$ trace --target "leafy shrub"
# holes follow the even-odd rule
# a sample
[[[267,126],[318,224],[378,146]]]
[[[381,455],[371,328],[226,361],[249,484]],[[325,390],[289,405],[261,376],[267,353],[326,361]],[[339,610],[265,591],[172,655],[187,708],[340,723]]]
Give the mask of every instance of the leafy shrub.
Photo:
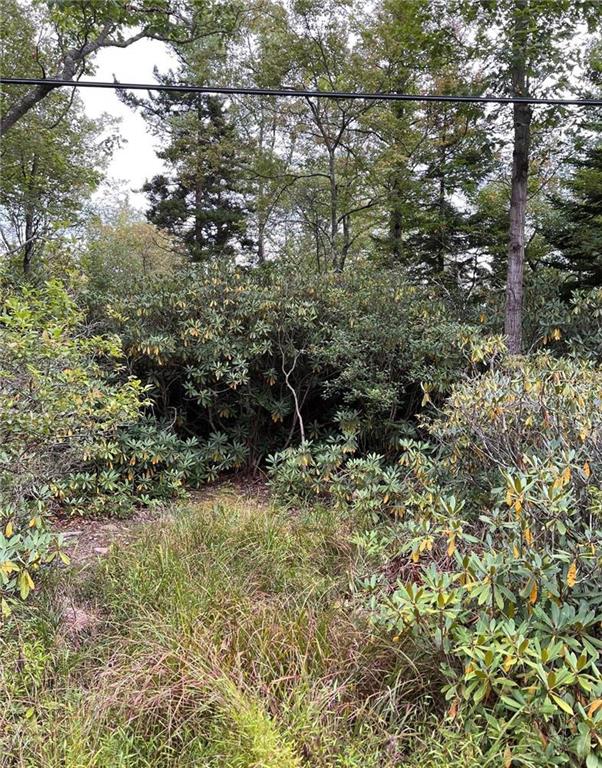
[[[600,368],[594,364],[554,358],[547,353],[522,359],[507,360],[476,380],[466,380],[455,387],[439,419],[430,426],[430,432],[446,450],[451,477],[472,478],[474,484],[486,489],[511,472],[516,486],[513,492],[520,501],[530,481],[526,477],[573,466],[568,482],[574,495],[573,504],[576,510],[588,505],[589,492],[594,486],[593,476],[599,477],[602,470],[602,380]],[[540,509],[543,517],[549,517],[548,502]]]
[[[464,366],[463,338],[475,330],[460,323],[442,296],[434,290],[410,285],[401,270],[380,270],[365,265],[344,274],[314,275],[282,265],[247,271],[233,266],[212,264],[193,266],[174,275],[148,280],[141,293],[106,295],[103,303],[98,296],[89,297],[95,320],[120,335],[132,370],[149,386],[159,414],[177,413],[177,424],[203,439],[214,431],[246,444],[250,463],[257,464],[266,454],[303,440],[325,441],[335,429],[335,414],[342,409],[357,411],[357,440],[362,450],[390,451],[423,401],[422,382],[435,400],[447,391]]]
[[[8,601],[17,594],[26,599],[35,585],[34,576],[42,567],[65,557],[61,538],[46,529],[44,515],[53,501],[52,486],[81,465],[84,453],[99,441],[118,431],[122,424],[137,419],[142,399],[143,386],[133,378],[120,383],[114,382],[104,369],[105,360],[115,366],[120,354],[119,341],[114,338],[83,335],[81,327],[81,314],[59,281],[50,281],[40,288],[28,287],[14,288],[4,281],[0,285],[0,499],[0,579],[4,612],[8,612]]]
[[[67,564],[70,560],[64,550],[64,541],[62,535],[49,532],[44,523],[42,502],[38,501],[34,508],[28,510],[22,506],[18,507],[12,505],[0,507],[0,519],[4,522],[0,534],[0,585],[1,617],[6,618],[11,612],[11,604],[17,595],[22,599],[27,599],[31,592],[36,587],[37,573],[44,567],[58,559]]]
[[[602,545],[600,474],[602,378],[594,365],[542,356],[502,361],[486,374],[456,385],[441,417],[431,425],[431,432],[440,442],[439,452],[422,455],[417,445],[408,446],[400,463],[411,470],[402,481],[403,507],[380,534],[356,537],[356,543],[385,562],[363,580],[374,621],[397,640],[409,635],[439,661],[448,681],[445,691],[450,721],[461,714],[468,728],[480,732],[484,750],[498,749],[510,765],[513,759],[535,765],[598,765],[602,738],[602,675],[600,670],[602,603],[600,572]]]
[[[245,458],[245,446],[229,440],[224,434],[215,433],[202,443],[195,438],[182,439],[167,427],[163,427],[151,418],[146,418],[125,429],[121,429],[110,439],[101,440],[89,447],[83,457],[85,463],[79,471],[70,474],[52,485],[52,491],[64,507],[77,514],[127,515],[134,503],[148,504],[158,500],[165,500],[182,495],[187,485],[197,486],[216,479],[221,472],[241,466]]]
[[[115,382],[102,365],[105,361],[115,368],[121,353],[119,342],[115,337],[86,336],[82,333],[80,313],[62,285],[54,280],[39,288],[23,287],[13,292],[4,284],[0,320],[0,490],[5,501],[32,500],[41,496],[53,480],[63,477],[79,465],[85,452],[98,440],[115,433],[121,426],[137,420],[144,390],[138,380],[130,378],[123,382]]]
[[[554,352],[584,359],[588,358],[599,363],[602,359],[602,288],[596,288],[573,290],[563,299],[559,294],[559,283],[557,273],[552,270],[543,270],[541,276],[536,272],[529,276],[527,287],[526,325],[531,327],[528,336],[531,348],[545,348]]]

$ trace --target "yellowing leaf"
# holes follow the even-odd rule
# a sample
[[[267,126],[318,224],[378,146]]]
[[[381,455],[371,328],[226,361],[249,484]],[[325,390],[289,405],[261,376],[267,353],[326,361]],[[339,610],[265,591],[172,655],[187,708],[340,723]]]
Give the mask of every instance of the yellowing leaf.
[[[562,475],[562,478],[565,484],[569,482],[571,478],[571,471],[570,467],[566,467]]]
[[[598,698],[591,702],[588,709],[588,717],[592,717],[595,712],[602,707],[602,699]]]
[[[538,587],[536,582],[534,582],[529,596],[529,601],[531,604],[535,604],[537,600],[538,594]]]
[[[577,574],[577,565],[574,560],[569,567],[567,574],[567,585],[570,589],[575,586]]]
[[[4,560],[6,561],[0,562],[0,571],[7,575],[13,572],[19,572],[19,567],[14,563],[9,560]]]
[[[591,473],[590,464],[586,461],[583,467],[583,473],[586,478],[586,479],[590,477]]]
[[[418,562],[420,558],[420,554],[418,550],[414,550],[412,553],[411,558],[414,563],[416,563]]]
[[[509,745],[507,745],[504,751],[504,768],[511,768],[512,762],[512,753],[511,749]]]
[[[447,553],[447,554],[450,558],[454,553],[456,549],[456,543],[455,536],[451,536],[448,542]]]
[[[568,715],[573,716],[574,712],[569,704],[559,696],[555,694],[550,692],[550,696],[557,705]]]
[[[26,569],[21,572],[18,578],[18,584],[20,595],[22,599],[26,599],[31,591],[35,586],[35,585],[28,571]]]
[[[533,541],[533,537],[532,532],[531,532],[529,527],[527,527],[524,531],[524,539],[526,543],[530,546],[532,545]]]
[[[10,538],[13,534],[14,530],[12,521],[8,521],[5,528],[5,534],[6,538]]]

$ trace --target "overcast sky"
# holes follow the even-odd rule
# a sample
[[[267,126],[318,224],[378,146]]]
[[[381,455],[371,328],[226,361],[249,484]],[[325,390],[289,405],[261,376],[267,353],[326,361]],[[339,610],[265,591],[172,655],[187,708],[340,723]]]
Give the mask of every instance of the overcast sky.
[[[119,101],[114,91],[110,89],[91,89],[81,88],[80,93],[87,112],[92,117],[98,117],[105,112],[122,119],[118,128],[125,143],[115,153],[108,169],[109,183],[121,182],[125,191],[139,189],[146,179],[161,171],[162,165],[155,152],[156,141],[146,128],[145,122],[140,115]],[[91,79],[102,81],[112,81],[114,76],[121,82],[154,82],[153,69],[156,64],[162,72],[175,63],[166,45],[155,40],[142,40],[125,49],[110,48],[102,50],[96,58],[97,71]],[[130,197],[133,204],[143,208],[145,204],[145,195],[131,193]]]

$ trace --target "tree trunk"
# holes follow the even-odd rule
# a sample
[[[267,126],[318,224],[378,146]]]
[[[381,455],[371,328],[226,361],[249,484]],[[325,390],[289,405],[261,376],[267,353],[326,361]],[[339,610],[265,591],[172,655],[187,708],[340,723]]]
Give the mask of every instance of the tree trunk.
[[[400,263],[402,252],[402,214],[398,205],[395,203],[389,214],[389,237],[390,243],[391,261],[396,264]]]
[[[34,242],[36,238],[35,225],[35,216],[36,182],[38,163],[37,155],[34,155],[27,184],[27,195],[25,207],[25,236],[23,256],[23,270],[26,275],[30,274],[34,251]]]
[[[438,204],[439,213],[437,245],[436,246],[436,271],[439,276],[443,276],[445,269],[445,253],[444,242],[446,227],[445,217],[446,215],[446,198],[445,177],[443,169],[443,165],[445,161],[445,152],[443,148],[440,154],[440,169]]]
[[[439,141],[438,156],[439,171],[438,210],[437,240],[436,249],[436,271],[439,276],[443,276],[445,269],[445,238],[447,226],[446,219],[446,176],[445,178],[447,155],[446,151],[447,139],[447,111],[444,104],[442,123],[442,135]]]
[[[260,214],[259,219],[258,228],[257,251],[257,262],[260,266],[265,264],[265,245],[264,240],[265,222]]]
[[[340,269],[343,269],[351,247],[351,228],[350,215],[345,213],[342,220],[343,234],[343,243],[340,261]]]
[[[30,274],[33,257],[34,245],[34,214],[32,209],[29,207],[25,214],[25,241],[23,255],[23,270],[26,275]]]
[[[330,201],[330,254],[332,266],[335,270],[339,269],[337,244],[338,236],[338,207],[335,160],[335,152],[334,148],[328,147],[329,163]]]
[[[523,281],[525,250],[525,234],[530,138],[530,129],[532,114],[530,105],[516,102],[513,106],[514,124],[514,139],[511,192],[506,294],[505,333],[508,349],[511,354],[520,354],[522,347],[522,327]],[[515,0],[512,75],[512,88],[514,96],[526,96],[528,92],[527,74],[528,0]]]

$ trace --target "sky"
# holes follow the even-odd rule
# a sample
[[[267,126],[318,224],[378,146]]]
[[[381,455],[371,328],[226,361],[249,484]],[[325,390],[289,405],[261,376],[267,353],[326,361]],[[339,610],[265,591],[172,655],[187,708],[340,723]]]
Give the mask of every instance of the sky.
[[[121,118],[118,129],[124,143],[122,147],[116,150],[108,168],[108,182],[98,193],[105,196],[108,187],[120,189],[121,193],[128,192],[132,204],[140,208],[145,208],[145,195],[134,190],[140,189],[145,180],[162,170],[162,162],[156,155],[157,140],[148,132],[142,116],[119,101],[114,90],[81,88],[79,91],[89,117],[98,117],[104,113]],[[90,79],[101,81],[112,81],[114,77],[121,82],[154,82],[153,69],[156,64],[162,72],[175,64],[174,58],[165,44],[154,40],[141,40],[126,49],[110,48],[101,50],[95,59],[96,73]],[[145,95],[143,90],[139,95]]]

